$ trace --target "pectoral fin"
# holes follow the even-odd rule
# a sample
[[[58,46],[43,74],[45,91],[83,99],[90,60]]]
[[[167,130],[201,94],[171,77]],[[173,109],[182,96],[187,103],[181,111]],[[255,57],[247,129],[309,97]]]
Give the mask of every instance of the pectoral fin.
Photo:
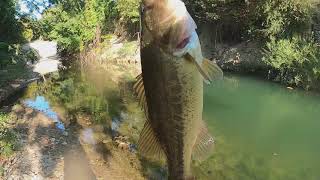
[[[201,66],[206,74],[208,74],[208,75],[211,80],[211,81],[218,80],[222,80],[223,76],[223,72],[218,65],[211,61],[207,59],[204,59]]]
[[[186,58],[193,62],[196,66],[198,70],[201,74],[203,76],[204,80],[207,84],[210,84],[212,81],[217,80],[221,80],[223,77],[223,73],[221,69],[216,64],[209,60],[204,58],[202,61],[197,61],[196,58],[195,58],[188,53],[186,54]]]
[[[143,156],[148,157],[153,157],[159,160],[163,160],[165,156],[161,146],[158,141],[150,124],[150,122],[151,121],[147,120],[142,131],[140,135],[140,138],[138,143],[138,147],[139,151]]]
[[[193,151],[192,156],[193,160],[198,161],[200,162],[205,160],[206,159],[212,154],[214,146],[214,140],[212,136],[210,135],[206,126],[205,122],[202,122],[200,130],[195,143],[193,147]]]

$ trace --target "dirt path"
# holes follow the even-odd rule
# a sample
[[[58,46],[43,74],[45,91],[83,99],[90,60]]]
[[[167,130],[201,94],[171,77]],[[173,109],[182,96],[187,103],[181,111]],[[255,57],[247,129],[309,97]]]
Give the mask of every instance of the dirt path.
[[[83,180],[106,179],[144,179],[141,174],[141,166],[135,154],[126,149],[119,148],[105,132],[102,126],[95,126],[91,125],[87,118],[79,117],[77,123],[72,123],[62,131],[56,128],[52,120],[45,116],[44,114],[30,108],[26,108],[19,105],[14,108],[13,113],[16,117],[12,126],[18,133],[21,150],[9,159],[2,163],[5,171],[4,175],[4,179],[14,180],[49,179]]]

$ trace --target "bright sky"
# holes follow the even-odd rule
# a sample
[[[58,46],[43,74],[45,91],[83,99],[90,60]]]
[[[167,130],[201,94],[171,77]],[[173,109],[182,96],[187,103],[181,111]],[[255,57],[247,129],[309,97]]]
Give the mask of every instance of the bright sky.
[[[41,12],[35,11],[31,14],[36,18],[39,19],[43,16],[41,14],[45,8],[45,7],[49,6],[49,4],[48,0],[34,0],[33,2],[37,4],[40,3],[38,4],[43,4],[43,6],[39,6],[39,11]],[[31,13],[31,11],[28,7],[26,1],[22,0],[19,0],[19,4],[21,12],[24,13]]]

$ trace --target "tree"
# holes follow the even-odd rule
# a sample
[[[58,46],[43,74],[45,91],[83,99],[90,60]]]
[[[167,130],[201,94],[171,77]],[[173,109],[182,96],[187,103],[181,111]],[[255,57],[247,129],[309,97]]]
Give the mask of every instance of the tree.
[[[18,41],[21,40],[21,31],[22,27],[20,23],[18,21],[16,17],[17,13],[16,8],[16,1],[14,0],[1,0],[0,3],[0,18],[1,16],[0,23],[0,41],[11,42],[13,43]]]

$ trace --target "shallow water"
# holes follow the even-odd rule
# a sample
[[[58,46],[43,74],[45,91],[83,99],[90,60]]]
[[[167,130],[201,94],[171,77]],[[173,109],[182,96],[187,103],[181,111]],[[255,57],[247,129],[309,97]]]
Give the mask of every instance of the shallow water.
[[[229,76],[224,81],[205,88],[204,103],[204,118],[207,122],[210,130],[215,137],[217,142],[215,152],[211,159],[206,162],[202,165],[202,169],[206,168],[210,178],[223,179],[315,179],[320,179],[320,142],[318,139],[320,136],[319,126],[320,128],[320,97],[316,95],[308,95],[304,92],[294,90],[290,90],[282,86],[272,83],[252,78],[237,76]]]
[[[207,123],[210,131],[214,135],[216,144],[213,154],[209,159],[196,168],[196,174],[199,179],[236,180],[316,180],[320,179],[320,158],[317,153],[320,152],[320,140],[318,142],[320,122],[319,118],[320,116],[320,97],[303,91],[291,90],[277,84],[262,80],[243,76],[233,75],[226,77],[224,81],[205,87],[204,102],[204,119]],[[132,113],[127,114],[118,109],[119,113],[118,116],[112,116],[111,127],[113,131],[123,131],[122,134],[134,139],[138,138],[138,128],[132,128],[143,126],[143,120],[134,120],[140,119],[135,111],[139,110],[139,106],[135,106],[129,111]],[[25,104],[44,113],[56,122],[58,128],[64,129],[63,124],[59,120],[57,114],[51,109],[49,101],[42,96],[38,96],[35,98],[26,100]],[[89,144],[96,143],[92,138],[92,129],[85,129],[83,132],[85,142]],[[131,144],[130,150],[135,148],[134,144]],[[102,97],[98,92],[95,96]],[[123,124],[127,124],[125,128]]]

